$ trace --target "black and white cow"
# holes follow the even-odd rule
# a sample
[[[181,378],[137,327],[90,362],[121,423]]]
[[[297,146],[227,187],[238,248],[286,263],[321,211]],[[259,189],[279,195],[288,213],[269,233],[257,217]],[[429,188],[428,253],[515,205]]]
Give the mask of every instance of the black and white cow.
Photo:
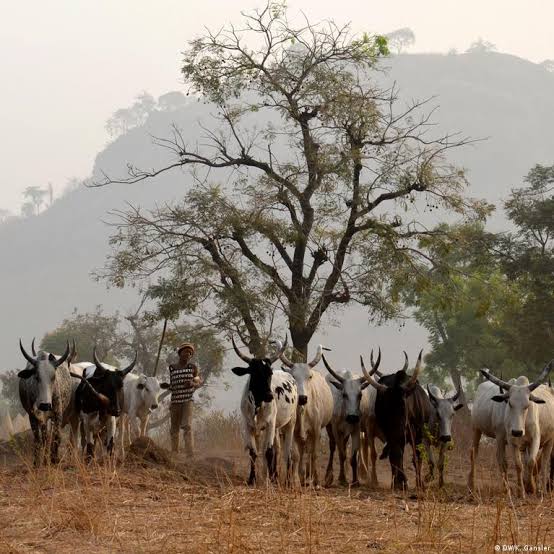
[[[124,369],[120,370],[104,364],[100,362],[94,349],[93,354],[94,366],[85,367],[83,375],[86,382],[82,382],[77,389],[75,397],[76,408],[83,420],[86,439],[86,454],[89,461],[94,455],[96,439],[102,430],[106,429],[106,446],[108,453],[112,454],[116,427],[116,420],[121,414],[123,403],[123,390],[125,377],[131,372],[136,363],[136,355],[132,363]]]
[[[47,422],[52,421],[52,439],[50,447],[51,461],[55,464],[58,460],[58,451],[60,443],[60,431],[64,413],[71,404],[71,378],[68,365],[65,363],[70,355],[69,342],[64,353],[61,357],[41,350],[34,356],[30,356],[24,348],[20,339],[19,344],[21,352],[27,361],[27,367],[18,373],[19,380],[19,394],[22,405],[29,417],[30,424],[34,437],[34,464],[39,466],[42,457],[46,455],[48,442]]]
[[[269,477],[273,480],[277,479],[280,444],[280,434],[283,438],[283,454],[287,470],[287,482],[293,477],[292,450],[298,400],[297,388],[294,378],[289,374],[279,369],[274,370],[271,366],[286,347],[286,342],[271,358],[255,358],[241,353],[232,338],[233,348],[238,356],[247,363],[247,367],[234,367],[231,371],[238,376],[249,376],[241,398],[242,430],[246,450],[248,450],[250,458],[250,471],[248,483],[253,485],[256,480],[256,461],[259,449],[264,452]]]

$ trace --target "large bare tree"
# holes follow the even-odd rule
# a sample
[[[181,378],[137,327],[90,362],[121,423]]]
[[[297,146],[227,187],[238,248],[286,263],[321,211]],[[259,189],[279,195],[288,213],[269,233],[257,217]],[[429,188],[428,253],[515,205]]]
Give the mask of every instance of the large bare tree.
[[[437,134],[425,101],[399,106],[396,88],[383,89],[375,81],[378,59],[388,53],[385,37],[352,34],[349,26],[338,26],[333,21],[293,23],[281,3],[270,2],[263,10],[244,15],[242,27],[229,26],[189,42],[181,69],[190,92],[214,106],[214,126],[203,127],[204,137],[191,145],[177,127],[169,139],[157,139],[158,144],[171,150],[175,160],[166,166],[146,171],[134,166],[124,178],[109,177],[93,184],[134,183],[179,168],[189,168],[191,188],[180,203],[146,212],[136,207],[120,215],[119,228],[112,241],[116,248],[104,274],[120,286],[130,279],[162,274],[159,286],[166,296],[188,303],[191,310],[222,328],[237,330],[252,352],[261,353],[274,317],[285,317],[298,356],[305,358],[309,342],[327,311],[351,302],[363,303],[373,317],[384,318],[395,315],[399,307],[392,277],[398,268],[419,267],[428,260],[416,243],[423,235],[434,235],[419,222],[415,205],[438,206],[466,217],[483,217],[489,206],[464,196],[466,182],[463,172],[446,161],[446,151],[468,144],[463,137]]]

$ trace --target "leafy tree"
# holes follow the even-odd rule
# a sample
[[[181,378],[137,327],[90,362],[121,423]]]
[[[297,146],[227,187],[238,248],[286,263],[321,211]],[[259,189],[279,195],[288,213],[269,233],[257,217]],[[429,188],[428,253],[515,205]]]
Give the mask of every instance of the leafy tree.
[[[26,188],[23,192],[23,196],[27,199],[27,203],[22,207],[28,206],[32,206],[34,214],[37,215],[40,213],[40,209],[49,191],[41,188],[37,186],[31,186]],[[22,209],[25,215],[29,215],[28,207],[26,210]]]
[[[119,314],[111,315],[104,314],[102,307],[98,305],[93,313],[81,313],[75,308],[70,317],[63,320],[58,327],[44,336],[39,346],[48,352],[59,353],[64,351],[67,340],[75,340],[77,347],[77,356],[75,361],[92,361],[93,347],[97,345],[99,355],[106,363],[117,364],[125,353],[124,347],[125,337],[119,329],[121,319]]]
[[[135,183],[175,168],[190,168],[195,185],[180,203],[145,212],[138,207],[122,214],[118,233],[111,239],[116,251],[102,275],[118,286],[157,274],[166,298],[183,300],[195,314],[222,330],[238,332],[253,353],[263,353],[267,336],[277,319],[284,315],[298,356],[306,358],[309,342],[325,314],[354,300],[365,305],[374,320],[394,316],[402,306],[390,292],[390,275],[403,268],[415,266],[427,258],[417,247],[418,237],[431,235],[411,207],[417,200],[464,216],[483,218],[489,205],[464,197],[466,183],[463,172],[447,163],[445,152],[468,142],[448,135],[431,137],[429,114],[423,112],[425,101],[399,107],[395,90],[382,90],[370,79],[377,60],[389,52],[383,36],[352,36],[349,26],[340,27],[331,21],[297,27],[289,23],[283,3],[271,2],[263,9],[245,17],[243,29],[230,26],[192,41],[184,55],[182,71],[190,90],[215,106],[219,127],[207,128],[205,138],[190,146],[177,129],[173,138],[158,141],[176,154],[174,163],[150,172],[131,167],[129,177],[96,182],[96,187],[120,182]],[[263,119],[252,120],[258,112]]]
[[[397,54],[401,54],[405,50],[410,47],[415,43],[415,35],[413,31],[409,28],[405,27],[391,32],[385,35],[387,39],[389,47],[397,52]]]
[[[150,94],[144,92],[137,96],[133,104],[128,108],[123,108],[116,111],[106,123],[106,129],[111,138],[115,138],[126,133],[131,129],[144,124],[149,116],[156,108],[156,102]]]
[[[467,50],[466,53],[485,53],[492,52],[496,50],[496,46],[494,44],[479,37],[478,41],[473,42]]]
[[[554,60],[550,59],[547,59],[540,63],[539,65],[549,72],[554,72]]]
[[[0,208],[0,223],[4,223],[6,221],[11,217],[12,217],[12,212],[11,214],[10,210]]]

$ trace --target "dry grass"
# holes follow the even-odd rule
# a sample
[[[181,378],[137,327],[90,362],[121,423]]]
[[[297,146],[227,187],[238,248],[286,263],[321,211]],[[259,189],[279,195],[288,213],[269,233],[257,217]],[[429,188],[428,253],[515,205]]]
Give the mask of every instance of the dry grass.
[[[413,490],[403,495],[388,490],[390,474],[387,464],[381,461],[379,469],[380,488],[373,490],[363,486],[357,490],[337,487],[323,490],[290,490],[265,484],[252,488],[243,485],[248,463],[237,442],[236,419],[226,419],[219,414],[204,421],[198,435],[199,459],[192,462],[181,457],[174,459],[151,441],[139,441],[132,446],[124,463],[86,466],[68,457],[60,466],[35,470],[28,466],[29,455],[20,444],[19,454],[0,453],[5,463],[0,469],[0,552],[181,552],[204,553],[273,552],[285,553],[336,552],[494,552],[494,544],[544,544],[553,547],[554,498],[550,495],[519,501],[505,495],[496,476],[492,445],[483,445],[479,461],[479,499],[469,497],[465,486],[467,455],[467,432],[463,425],[457,430],[458,442],[450,456],[446,490],[438,490],[434,485],[418,497]],[[415,477],[410,469],[408,477],[412,485]]]

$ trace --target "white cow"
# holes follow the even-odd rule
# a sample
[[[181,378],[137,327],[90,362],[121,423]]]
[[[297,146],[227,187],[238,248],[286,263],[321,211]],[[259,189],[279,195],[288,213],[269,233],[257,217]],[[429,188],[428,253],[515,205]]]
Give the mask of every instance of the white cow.
[[[435,467],[431,445],[439,443],[439,457],[438,461],[439,479],[439,487],[443,487],[444,483],[444,467],[446,450],[452,438],[452,420],[455,412],[462,408],[463,404],[457,402],[462,391],[457,390],[455,394],[451,397],[444,397],[439,388],[434,385],[427,385],[427,390],[431,403],[432,409],[429,424],[428,435],[425,440],[429,443],[429,480],[433,479],[434,465]]]
[[[251,357],[240,352],[232,338],[233,348],[238,356],[249,365],[245,368],[241,367],[232,368],[233,373],[238,376],[248,375],[249,377],[241,398],[242,432],[246,448],[250,457],[250,470],[248,485],[256,483],[256,460],[260,449],[265,455],[268,474],[273,481],[277,480],[280,443],[280,434],[283,438],[284,450],[283,455],[287,470],[287,483],[292,478],[294,470],[292,455],[292,449],[297,410],[298,397],[296,384],[292,376],[282,370],[272,370],[271,365],[279,356],[286,346],[286,342],[272,357],[263,359]]]
[[[327,427],[329,438],[330,451],[325,480],[326,487],[333,483],[333,462],[335,447],[338,446],[339,454],[339,483],[346,485],[345,467],[346,452],[348,441],[351,437],[351,454],[352,486],[359,486],[358,475],[358,453],[360,446],[360,431],[361,411],[360,406],[364,389],[368,387],[369,383],[364,376],[354,375],[349,371],[335,372],[329,365],[324,355],[323,358],[324,365],[330,374],[326,379],[332,387],[334,406],[332,421]]]
[[[507,382],[495,377],[485,370],[480,370],[487,380],[480,384],[477,390],[472,412],[473,443],[471,454],[471,468],[467,483],[471,490],[475,491],[475,463],[477,456],[481,434],[497,439],[497,461],[507,485],[507,463],[505,449],[507,443],[511,446],[517,473],[517,487],[519,495],[524,496],[523,465],[520,452],[525,451],[526,470],[525,474],[530,492],[536,491],[535,475],[538,452],[542,446],[544,460],[550,460],[554,438],[554,396],[547,386],[541,386],[541,382],[545,380],[552,368],[553,360],[543,370],[537,380],[530,384],[526,376]],[[542,483],[546,485],[547,462],[542,467]],[[499,388],[504,392],[500,394]]]
[[[305,481],[306,477],[311,478],[315,487],[319,486],[317,466],[317,458],[320,446],[321,429],[330,424],[333,414],[333,397],[329,386],[324,377],[317,371],[313,369],[322,358],[323,345],[319,345],[314,359],[308,363],[293,363],[282,352],[280,358],[286,366],[285,370],[293,376],[298,389],[298,413],[295,432],[295,438],[299,453],[299,467],[302,481]],[[309,455],[307,462],[307,472],[304,467],[304,453]]]

